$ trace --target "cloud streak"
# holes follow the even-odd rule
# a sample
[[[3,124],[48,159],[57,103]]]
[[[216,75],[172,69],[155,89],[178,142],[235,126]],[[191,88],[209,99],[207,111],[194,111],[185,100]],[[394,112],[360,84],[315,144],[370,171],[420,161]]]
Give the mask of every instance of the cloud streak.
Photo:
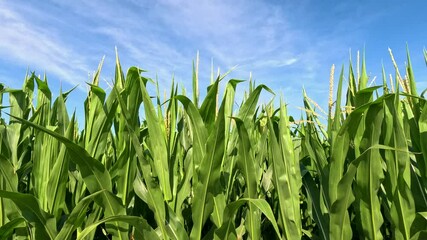
[[[45,2],[32,2],[26,6],[0,0],[0,29],[2,33],[0,44],[0,53],[3,60],[44,70],[73,85],[78,84],[84,86],[88,78],[87,74],[96,68],[99,60],[103,55],[107,55],[103,75],[107,81],[113,78],[114,46],[118,47],[123,66],[136,65],[147,70],[150,77],[158,77],[162,86],[168,88],[172,74],[178,82],[190,89],[192,61],[199,49],[201,58],[200,72],[199,76],[203,79],[209,79],[212,58],[216,68],[225,71],[238,64],[238,68],[229,77],[247,79],[251,71],[258,83],[264,83],[275,89],[300,89],[303,85],[309,91],[327,91],[327,83],[329,67],[333,63],[341,63],[348,53],[349,46],[353,46],[364,32],[363,27],[374,21],[378,14],[366,16],[366,7],[341,4],[317,5],[304,0],[297,3],[268,1],[252,1],[238,0],[231,2],[223,0],[214,1],[204,0],[197,1],[171,0],[148,1],[126,0],[120,2],[110,1],[65,1],[53,0]],[[205,88],[209,81],[203,81],[200,88]]]
[[[84,83],[88,79],[82,77],[76,79],[75,75],[79,76],[89,72],[89,68],[85,62],[85,58],[80,55],[75,53],[71,47],[67,46],[54,31],[48,28],[34,25],[29,18],[23,16],[33,16],[38,14],[32,10],[22,8],[20,13],[15,9],[4,2],[0,2],[0,32],[2,33],[0,44],[0,53],[3,57],[7,56],[7,61],[18,63],[37,68],[42,71],[46,70],[50,73],[54,74],[72,85]]]

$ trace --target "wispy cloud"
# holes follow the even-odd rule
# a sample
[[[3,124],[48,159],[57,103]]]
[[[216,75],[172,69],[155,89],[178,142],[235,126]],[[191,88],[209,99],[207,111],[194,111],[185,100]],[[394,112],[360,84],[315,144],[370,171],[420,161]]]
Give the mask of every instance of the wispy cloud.
[[[114,46],[118,47],[123,66],[136,65],[150,71],[151,76],[157,75],[162,84],[168,84],[173,74],[178,81],[190,85],[192,61],[195,57],[196,51],[200,51],[201,61],[200,76],[206,78],[210,76],[211,60],[223,71],[238,65],[233,77],[247,79],[249,72],[253,72],[255,79],[276,89],[300,88],[304,85],[308,90],[319,91],[327,91],[328,68],[330,64],[343,62],[335,56],[347,56],[348,48],[363,31],[363,27],[373,20],[372,14],[366,17],[361,6],[350,8],[349,4],[330,4],[324,7],[305,0],[297,3],[286,2],[238,0],[231,2],[223,0],[213,1],[205,0],[195,1],[173,0],[145,1],[127,0],[119,2],[111,1],[69,1],[53,0],[26,7],[0,0],[0,29],[2,33],[0,44],[0,52],[2,56],[8,56],[12,61],[45,70],[72,84],[81,83],[88,80],[87,73],[93,71],[102,55],[107,55],[106,68],[106,80],[112,79],[113,74],[109,69],[114,62]]]
[[[85,61],[84,57],[78,54],[70,47],[55,33],[55,29],[43,26],[39,26],[32,23],[31,16],[37,16],[38,12],[27,8],[16,9],[7,2],[0,2],[0,30],[1,34],[0,41],[0,55],[8,61],[24,64],[33,68],[37,68],[42,71],[46,70],[53,74],[57,75],[60,79],[73,85],[78,84],[82,84],[87,80],[82,73],[89,73],[89,68]]]
[[[204,0],[195,2],[168,0],[163,0],[152,3],[145,1],[133,1],[119,5],[115,3],[104,4],[98,1],[87,2],[80,4],[66,5],[79,14],[87,16],[90,14],[97,18],[99,24],[94,24],[92,31],[98,34],[106,36],[119,47],[120,52],[125,51],[126,56],[150,70],[158,73],[165,72],[170,77],[172,71],[188,71],[197,50],[201,50],[202,61],[209,63],[211,58],[222,69],[226,69],[237,64],[241,66],[248,66],[247,73],[261,67],[266,67],[268,63],[273,65],[269,67],[280,67],[294,63],[299,50],[296,48],[292,49],[295,41],[302,37],[299,31],[291,28],[292,23],[286,19],[287,13],[282,9],[276,6],[259,2],[236,1],[231,4],[226,1],[208,1]],[[84,9],[96,9],[95,13]],[[120,17],[111,17],[124,12]],[[210,69],[210,64],[206,65],[205,69]]]

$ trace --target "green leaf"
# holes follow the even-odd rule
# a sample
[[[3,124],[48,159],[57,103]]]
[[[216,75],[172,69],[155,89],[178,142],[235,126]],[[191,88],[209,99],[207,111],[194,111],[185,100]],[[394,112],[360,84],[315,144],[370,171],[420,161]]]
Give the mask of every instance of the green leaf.
[[[65,208],[65,197],[67,189],[68,176],[69,164],[69,157],[66,150],[66,146],[61,146],[60,151],[51,171],[49,178],[47,192],[46,196],[48,204],[48,208],[53,215],[58,219],[59,219],[63,209]],[[68,126],[67,131],[65,136],[69,139],[73,139],[74,130],[75,124],[75,118],[74,113],[72,119]]]
[[[201,115],[206,126],[209,128],[214,124],[216,115],[217,113],[217,98],[220,79],[220,77],[218,77],[214,83],[208,87],[208,91],[206,96],[200,108],[200,115]]]
[[[410,94],[416,96],[418,96],[416,85],[415,77],[414,74],[410,57],[409,50],[408,46],[406,46],[407,58],[407,68],[406,66],[407,71],[409,84],[410,90]],[[414,105],[415,104],[418,102],[415,98],[413,101]]]
[[[109,173],[105,168],[103,164],[91,157],[87,151],[80,146],[74,143],[65,137],[55,132],[26,120],[12,116],[23,123],[48,134],[63,143],[66,147],[70,155],[70,159],[79,166],[79,170],[90,193],[105,189],[111,192],[112,188],[111,179]],[[115,196],[103,193],[102,201],[97,204],[101,205],[105,210],[105,216],[111,216],[124,214],[125,210],[119,199]],[[117,222],[115,229],[121,229]],[[118,235],[123,235],[123,232]]]
[[[255,112],[262,89],[264,89],[274,95],[274,92],[266,86],[264,85],[259,85],[251,92],[248,98],[244,102],[239,110],[239,112],[238,116],[245,124],[247,129],[251,129],[252,121],[253,115],[254,117]]]
[[[381,183],[384,178],[382,163],[382,158],[378,149],[371,149],[368,153],[363,155],[358,166],[356,177],[356,188],[355,186],[356,206],[357,210],[356,215],[359,216],[361,229],[364,231],[358,234],[368,239],[384,239],[380,230],[383,220],[381,210],[380,201],[378,197],[378,193]],[[362,152],[368,149],[372,146],[379,144],[384,113],[382,105],[374,104],[367,111],[365,119],[365,125],[366,127],[360,146]]]
[[[135,236],[141,237],[139,238],[142,239],[154,239],[152,240],[158,239],[160,240],[160,238],[157,234],[147,222],[144,218],[133,216],[120,215],[116,216],[113,216],[105,218],[94,223],[88,226],[78,235],[77,240],[80,240],[85,238],[89,233],[93,231],[101,224],[111,222],[118,222],[127,223],[133,225],[135,228]]]
[[[8,161],[6,157],[1,154],[0,155],[0,170],[2,178],[4,179],[6,183],[6,187],[3,189],[8,191],[17,192],[18,182],[18,177],[10,161]]]
[[[299,207],[299,188],[295,178],[297,177],[295,170],[291,173],[292,164],[294,164],[293,146],[291,141],[288,139],[279,139],[278,143],[272,121],[269,117],[268,122],[268,127],[270,131],[269,135],[269,139],[272,163],[273,163],[273,182],[275,186],[275,190],[277,193],[279,204],[279,213],[283,226],[283,234],[286,239],[301,239],[301,226],[299,212],[295,212]],[[286,138],[286,135],[282,129],[279,136],[281,138]],[[286,111],[283,108],[281,111]],[[286,114],[285,112],[281,114]],[[287,123],[280,123],[283,124]]]
[[[165,200],[168,201],[172,199],[172,195],[170,183],[169,166],[168,157],[168,152],[166,144],[166,139],[163,132],[161,128],[160,121],[158,117],[153,104],[144,84],[142,77],[140,77],[140,87],[142,96],[149,135],[148,143],[150,152],[153,158],[154,162],[154,167],[159,178],[160,186],[164,196]]]
[[[98,196],[105,193],[108,194],[112,194],[105,190],[100,190],[81,199],[69,215],[63,226],[58,234],[55,239],[58,240],[64,240],[71,239],[73,233],[77,228],[81,228],[87,213],[87,208],[91,202],[92,203]]]
[[[225,146],[224,139],[225,126],[224,125],[224,100],[219,111],[215,126],[212,131],[207,140],[206,147],[206,154],[201,163],[201,167],[194,173],[198,175],[198,181],[193,183],[194,185],[194,195],[196,196],[192,205],[192,211],[193,227],[190,235],[190,239],[201,239],[201,235],[203,226],[213,209],[213,204],[206,204],[212,201],[212,197],[219,193],[219,189],[220,181],[219,183],[221,164],[224,153]]]
[[[251,204],[262,212],[267,218],[273,226],[278,238],[280,238],[280,234],[279,229],[272,210],[270,206],[266,200],[262,199],[256,199],[242,198],[227,205],[224,211],[224,217],[223,224],[220,228],[215,231],[215,239],[237,239],[235,230],[234,221],[234,217],[239,208],[246,203]]]
[[[37,200],[35,197],[29,194],[25,194],[19,193],[0,190],[0,197],[4,198],[11,199],[21,212],[26,221],[35,227],[35,237],[38,239],[54,239],[57,234],[55,221],[53,217],[41,209]]]
[[[139,197],[145,202],[146,202],[154,213],[155,219],[163,235],[163,238],[166,238],[167,234],[165,225],[166,219],[166,212],[165,208],[163,195],[159,186],[157,182],[151,177],[152,170],[150,164],[144,155],[142,147],[134,128],[132,127],[131,122],[131,118],[124,102],[117,88],[113,86],[113,91],[116,92],[120,106],[124,116],[126,126],[129,132],[130,137],[137,156],[138,158],[140,167],[142,171],[142,175],[145,181],[145,185],[142,181],[140,176],[137,176],[133,183],[133,187],[136,194]]]
[[[359,81],[359,87],[358,89],[359,91],[365,89],[367,87],[368,79],[367,73],[366,70],[366,64],[365,55],[365,51],[363,51],[362,61],[362,65],[361,74]]]
[[[14,219],[0,227],[0,235],[2,239],[9,239],[13,233],[13,231],[25,222],[25,219],[21,217],[19,217]]]
[[[318,226],[320,233],[321,239],[328,240],[329,238],[329,216],[326,214],[322,214],[322,210],[320,205],[321,201],[320,199],[322,196],[313,179],[309,173],[305,172],[302,177],[303,186],[304,186],[313,205],[313,218]]]
[[[239,158],[237,164],[238,162],[238,169],[242,172],[245,179],[246,185],[245,198],[258,199],[258,186],[257,171],[258,167],[254,159],[254,154],[251,147],[251,143],[249,141],[249,137],[248,132],[245,127],[243,121],[237,118],[234,118],[239,135],[239,147],[238,154]],[[260,215],[258,211],[253,208],[256,208],[249,203],[249,209],[247,213],[247,218],[248,226],[246,226],[249,232],[251,239],[256,239],[260,238],[261,232],[260,225],[261,227]]]
[[[193,172],[195,173],[197,169],[199,169],[200,165],[206,154],[205,149],[206,142],[208,138],[208,132],[205,126],[202,118],[199,112],[196,107],[191,101],[191,100],[184,96],[179,95],[174,97],[179,100],[183,106],[185,111],[186,111],[187,115],[190,120],[190,129],[192,133],[193,143],[192,147],[193,153]],[[198,182],[198,175],[194,174],[193,178],[193,182]]]

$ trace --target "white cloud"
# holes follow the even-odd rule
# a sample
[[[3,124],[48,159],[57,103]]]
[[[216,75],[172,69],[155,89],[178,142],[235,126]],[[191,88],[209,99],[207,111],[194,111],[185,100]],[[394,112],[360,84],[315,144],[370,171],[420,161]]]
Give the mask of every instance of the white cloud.
[[[271,60],[268,59],[256,61],[253,65],[257,68],[267,67],[272,68],[277,68],[284,67],[292,65],[298,61],[298,59],[296,58],[290,58],[281,60],[277,59]]]
[[[200,76],[205,79],[209,78],[211,58],[217,66],[226,71],[235,64],[240,66],[234,73],[235,77],[247,79],[250,71],[263,83],[280,89],[284,79],[291,86],[299,87],[303,84],[307,87],[328,87],[318,77],[328,78],[328,66],[323,70],[325,77],[320,70],[327,63],[333,61],[331,56],[342,54],[346,56],[348,48],[347,42],[349,37],[343,34],[353,18],[347,17],[339,20],[347,24],[330,25],[323,23],[328,31],[317,30],[317,23],[306,20],[311,14],[305,10],[311,5],[304,0],[301,4],[238,0],[231,2],[223,0],[213,1],[206,0],[194,1],[175,0],[143,1],[130,0],[121,2],[109,1],[76,1],[70,2],[53,0],[47,4],[27,7],[22,14],[22,8],[7,2],[0,2],[0,29],[3,33],[0,43],[0,53],[5,56],[10,56],[12,60],[31,67],[36,66],[73,84],[87,82],[87,73],[93,71],[103,54],[107,55],[107,62],[114,63],[114,46],[118,47],[122,62],[137,65],[149,71],[150,76],[157,74],[161,83],[168,84],[174,72],[177,82],[191,83],[191,62],[195,58],[196,50],[200,50],[201,61]],[[352,27],[352,34],[358,31],[360,24],[354,23]],[[345,5],[335,6],[340,11],[345,11]],[[51,20],[43,22],[44,14]],[[65,11],[70,15],[68,19],[63,16]],[[50,8],[44,6],[50,4],[54,6]]]
[[[298,49],[290,50],[292,42],[301,37],[299,33],[291,29],[290,24],[286,19],[286,13],[272,5],[242,1],[236,1],[231,4],[225,1],[204,1],[192,2],[184,1],[165,0],[150,4],[143,2],[132,1],[137,7],[126,4],[118,5],[111,3],[91,2],[101,10],[93,13],[101,24],[94,28],[96,32],[107,36],[120,45],[119,49],[126,48],[133,59],[150,60],[145,63],[152,65],[158,65],[175,69],[194,58],[196,50],[201,50],[201,55],[211,58],[224,69],[238,64],[243,65],[266,57],[277,66],[287,65],[290,59]],[[86,2],[87,6],[73,5],[77,13],[87,15],[81,8],[89,8],[93,6]],[[113,18],[116,13],[125,13]],[[284,54],[288,57],[283,59]]]
[[[85,58],[77,54],[60,39],[51,29],[32,24],[30,17],[32,12],[20,12],[14,9],[5,2],[0,2],[0,30],[1,34],[0,41],[0,54],[9,62],[14,62],[26,65],[30,67],[30,69],[37,68],[42,71],[46,70],[50,73],[57,75],[62,80],[74,85],[79,84],[83,86],[88,77],[81,73],[88,73],[89,69],[85,62]]]

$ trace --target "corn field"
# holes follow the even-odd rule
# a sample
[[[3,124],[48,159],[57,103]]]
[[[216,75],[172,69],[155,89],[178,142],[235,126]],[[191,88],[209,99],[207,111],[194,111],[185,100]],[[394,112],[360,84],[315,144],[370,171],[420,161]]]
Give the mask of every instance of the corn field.
[[[331,92],[326,122],[319,117],[321,109],[303,91],[304,117],[296,119],[287,115],[287,106],[283,101],[259,102],[261,92],[275,93],[265,85],[256,85],[251,81],[243,101],[236,105],[235,94],[242,80],[232,79],[225,83],[225,90],[220,95],[219,88],[228,73],[212,78],[204,99],[199,99],[197,61],[193,69],[193,94],[189,97],[173,81],[167,97],[149,95],[159,84],[144,76],[143,70],[131,66],[125,76],[117,56],[114,81],[108,93],[99,86],[101,63],[92,80],[84,106],[84,126],[79,126],[75,116],[65,105],[71,91],[59,93],[54,100],[47,81],[29,73],[21,89],[0,88],[0,104],[6,96],[10,105],[1,104],[0,127],[0,239],[180,239],[427,239],[427,106],[424,92],[418,94],[408,51],[404,74],[400,72],[391,54],[396,73],[391,78],[383,70],[382,85],[370,87],[364,57],[355,69],[351,62],[335,78],[334,68],[331,69]],[[335,98],[331,93],[336,81]],[[424,49],[424,57],[427,65],[427,53]]]

